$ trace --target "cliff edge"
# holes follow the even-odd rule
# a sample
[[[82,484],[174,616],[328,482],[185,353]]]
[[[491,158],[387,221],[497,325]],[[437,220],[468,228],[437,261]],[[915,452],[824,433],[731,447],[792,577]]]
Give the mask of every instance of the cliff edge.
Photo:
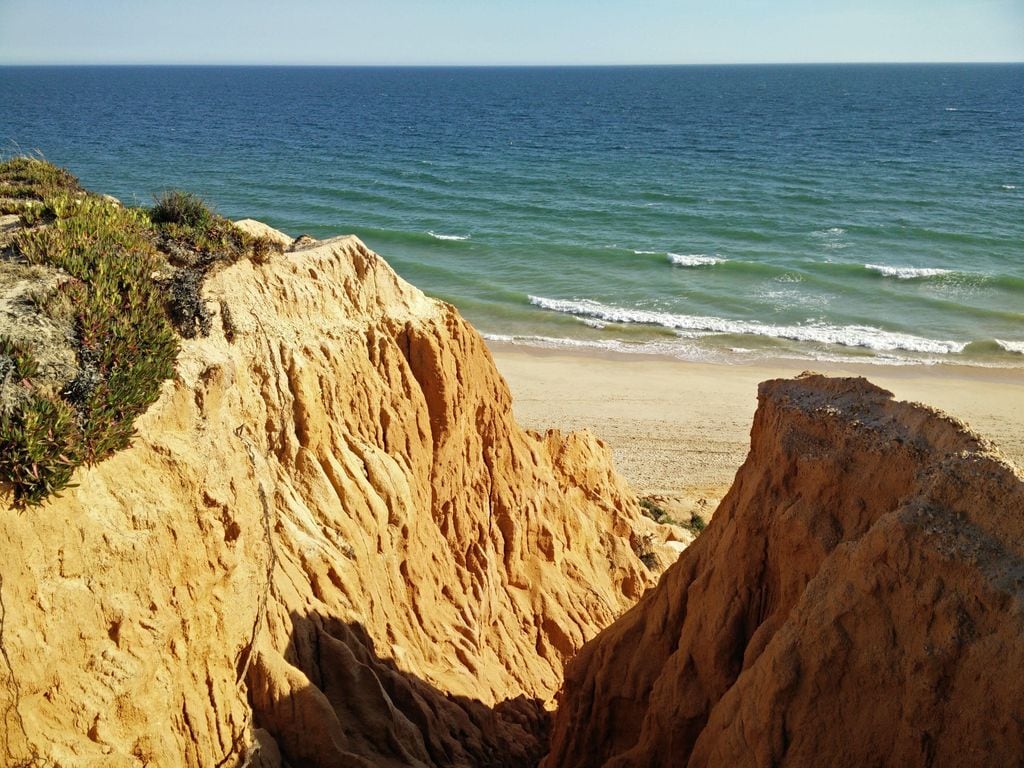
[[[1024,565],[1024,483],[1019,473],[964,425],[926,407],[893,401],[891,394],[863,380],[806,376],[762,383],[748,457],[705,533],[687,550],[639,604],[583,648],[568,666],[545,768],[696,766],[998,766],[1019,764],[1024,747]]]
[[[547,704],[561,683],[564,664],[581,645],[635,602],[656,576],[638,558],[658,533],[612,468],[607,446],[586,434],[526,433],[513,422],[509,393],[480,337],[451,306],[426,298],[353,237],[330,240],[257,263],[243,259],[206,278],[203,297],[213,322],[209,336],[183,341],[174,379],[165,382],[158,402],[137,420],[133,447],[74,475],[75,486],[37,508],[0,510],[0,762],[6,765],[105,766],[506,766],[533,765],[546,746]]]

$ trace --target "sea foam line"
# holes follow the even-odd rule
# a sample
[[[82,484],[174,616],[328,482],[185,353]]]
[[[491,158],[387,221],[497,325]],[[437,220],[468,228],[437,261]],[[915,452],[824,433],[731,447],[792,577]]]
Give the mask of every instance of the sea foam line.
[[[552,349],[589,349],[605,352],[612,352],[634,354],[659,355],[698,359],[707,359],[713,356],[706,351],[699,350],[695,347],[681,346],[679,342],[628,342],[616,339],[598,340],[579,339],[538,335],[514,335],[491,333],[482,333],[483,338],[488,341]]]
[[[706,316],[696,316],[610,306],[589,299],[573,300],[551,299],[530,295],[530,303],[547,310],[611,322],[652,325],[688,332],[698,331],[727,334],[759,336],[871,349],[877,351],[892,351],[899,350],[922,353],[945,354],[962,352],[967,344],[946,340],[935,340],[904,333],[889,331],[869,326],[833,326],[825,324],[793,325],[772,325],[753,321],[735,320]]]
[[[454,235],[438,233],[431,230],[427,232],[427,234],[439,240],[452,241],[463,241],[468,240],[472,237],[469,235]]]
[[[703,254],[681,254],[669,252],[667,255],[669,262],[676,266],[689,267],[707,266],[721,263],[727,260],[717,256],[710,256]]]
[[[899,279],[916,279],[933,277],[951,274],[954,270],[939,268],[923,268],[890,266],[870,264],[864,264],[865,269],[879,273],[887,277],[893,277]]]
[[[736,358],[756,358],[767,353],[735,346],[720,350],[698,346],[680,341],[673,342],[657,341],[629,342],[615,339],[599,340],[589,340],[537,335],[515,335],[491,333],[482,333],[483,339],[492,342],[546,349],[583,350],[638,355],[654,355],[699,362],[716,362],[729,363],[736,362]],[[770,353],[772,359],[810,360],[840,364],[863,363],[864,357],[818,350],[810,354],[806,351],[776,351]],[[889,366],[930,365],[956,362],[938,357],[906,357],[882,353],[871,358],[871,364]],[[971,365],[987,368],[1006,368],[1006,365],[974,360]],[[1024,342],[1001,342],[1013,348],[1019,346],[1024,355]]]
[[[996,344],[1003,348],[1006,351],[1012,353],[1020,354],[1024,355],[1024,341],[1010,341],[998,339],[995,339]]]
[[[677,266],[688,267],[708,266],[725,262],[727,259],[717,256],[709,256],[705,254],[682,254],[671,252],[666,252],[651,250],[638,250],[634,249],[633,253],[639,255],[665,255],[670,263]]]

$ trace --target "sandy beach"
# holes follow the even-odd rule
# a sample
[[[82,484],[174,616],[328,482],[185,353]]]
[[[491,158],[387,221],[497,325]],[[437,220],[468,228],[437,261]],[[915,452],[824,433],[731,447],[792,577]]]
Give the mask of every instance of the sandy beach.
[[[528,429],[588,429],[611,445],[617,467],[640,494],[659,497],[680,513],[714,510],[746,455],[759,381],[796,375],[808,368],[832,375],[864,376],[892,392],[900,399],[926,403],[968,423],[978,433],[991,441],[1018,467],[1024,467],[1024,370],[957,366],[901,366],[808,364],[802,361],[759,362],[754,364],[708,364],[637,355],[605,355],[547,350],[489,342],[493,355],[513,394],[517,420]]]

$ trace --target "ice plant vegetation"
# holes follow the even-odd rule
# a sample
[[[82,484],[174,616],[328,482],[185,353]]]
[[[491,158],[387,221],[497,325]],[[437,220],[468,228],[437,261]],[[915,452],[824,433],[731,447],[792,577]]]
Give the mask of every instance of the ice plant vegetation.
[[[131,443],[135,419],[157,399],[162,383],[173,375],[180,334],[188,337],[207,334],[209,325],[201,296],[202,280],[212,267],[248,256],[264,261],[270,248],[211,211],[198,197],[181,191],[161,195],[152,209],[123,207],[115,200],[85,192],[70,173],[39,159],[19,157],[0,163],[0,213],[17,213],[22,224],[3,254],[3,258],[56,271],[57,286],[35,302],[39,311],[45,315],[70,314],[78,373],[58,386],[42,377],[30,342],[16,341],[0,333],[0,372],[5,383],[20,390],[0,405],[0,481],[19,505],[34,505],[69,485],[76,466],[97,463]]]

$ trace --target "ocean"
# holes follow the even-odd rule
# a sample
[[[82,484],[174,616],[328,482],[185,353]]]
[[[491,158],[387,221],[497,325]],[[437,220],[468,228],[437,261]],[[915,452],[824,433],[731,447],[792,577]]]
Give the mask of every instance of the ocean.
[[[194,190],[226,217],[255,217],[296,236],[355,233],[419,288],[454,304],[489,338],[555,348],[588,348],[733,362],[777,357],[891,363],[956,363],[1024,367],[1024,65],[804,65],[555,68],[0,67],[0,152],[38,152],[75,173],[86,186],[141,206],[169,187]]]

